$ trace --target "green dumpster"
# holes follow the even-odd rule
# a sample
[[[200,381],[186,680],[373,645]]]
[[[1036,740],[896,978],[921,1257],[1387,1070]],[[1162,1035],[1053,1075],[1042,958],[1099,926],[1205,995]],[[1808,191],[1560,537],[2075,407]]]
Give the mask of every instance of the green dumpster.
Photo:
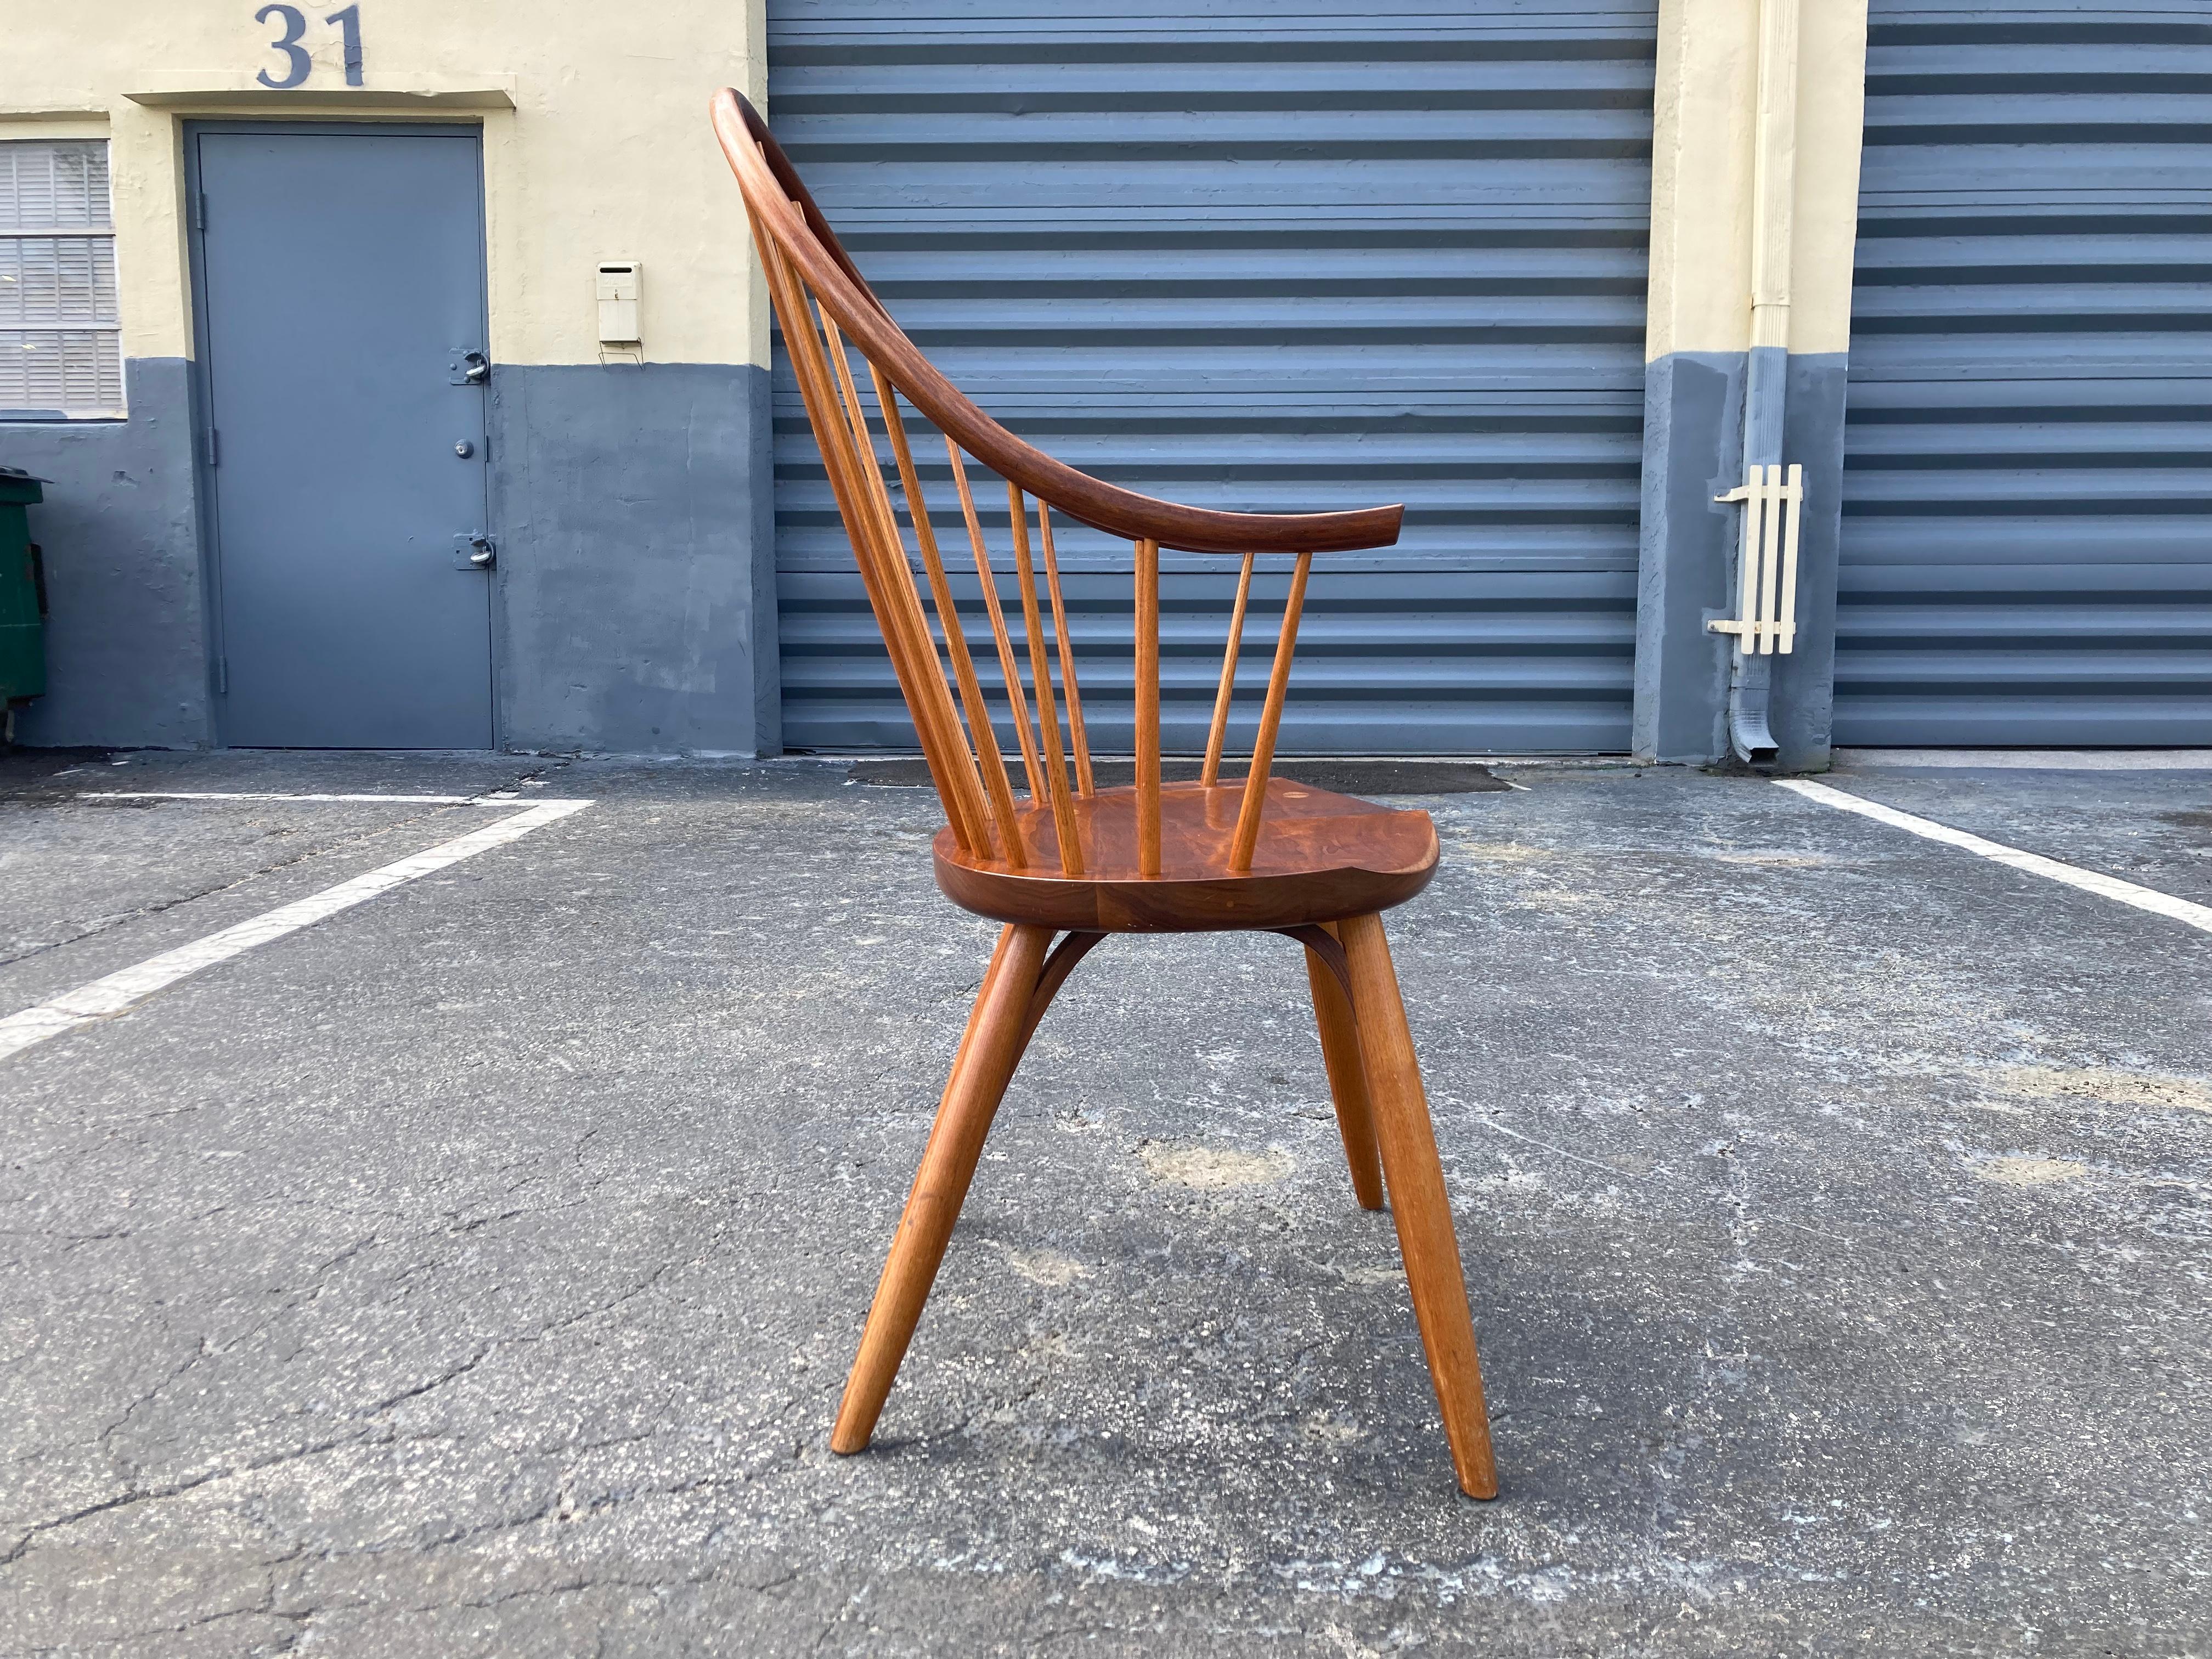
[[[41,480],[19,469],[0,466],[0,706],[9,709],[46,690],[43,628],[46,605],[40,550],[30,540],[27,507],[42,501]]]

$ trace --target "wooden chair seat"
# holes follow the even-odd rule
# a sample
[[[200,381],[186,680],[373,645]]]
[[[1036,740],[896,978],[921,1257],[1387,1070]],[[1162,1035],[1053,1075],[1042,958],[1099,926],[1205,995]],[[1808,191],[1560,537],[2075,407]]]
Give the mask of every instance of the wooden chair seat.
[[[1231,872],[1227,857],[1243,804],[1243,782],[1164,784],[1159,796],[1162,868],[1157,876],[1139,874],[1139,795],[1133,787],[1102,790],[1073,802],[1086,875],[1062,875],[1054,811],[1042,805],[1018,815],[1030,867],[1012,870],[1001,860],[963,853],[949,826],[935,838],[936,877],[941,890],[963,908],[1000,921],[1071,931],[1114,933],[1285,928],[1377,913],[1403,903],[1428,884],[1438,860],[1438,842],[1428,813],[1383,806],[1276,775],[1267,779],[1261,832],[1249,868]]]

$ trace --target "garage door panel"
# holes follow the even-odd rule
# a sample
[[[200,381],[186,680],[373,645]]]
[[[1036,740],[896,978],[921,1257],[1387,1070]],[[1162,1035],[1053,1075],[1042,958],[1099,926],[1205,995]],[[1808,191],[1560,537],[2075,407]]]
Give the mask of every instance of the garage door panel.
[[[2113,746],[2113,731],[2128,731],[2127,747],[2204,747],[2204,713],[2201,699],[2156,700],[2069,696],[2044,714],[2030,717],[1973,692],[1953,699],[1853,688],[1856,744],[1870,747],[2048,748]],[[1838,676],[1838,697],[1844,696],[1844,680]]]
[[[1437,0],[1368,15],[1339,7],[1221,0],[1075,10],[1051,1],[775,0],[770,6],[770,119],[853,254],[908,331],[954,380],[1018,434],[1076,466],[1140,492],[1230,510],[1322,511],[1407,503],[1398,547],[1326,562],[1315,578],[1285,745],[1342,752],[1625,748],[1632,692],[1656,5]],[[779,361],[774,398],[787,743],[812,749],[912,744],[787,366]],[[1094,744],[1128,743],[1129,547],[1064,520],[1056,524]],[[1201,744],[1236,567],[1170,555],[1165,562],[1169,745]],[[941,452],[933,441],[918,457],[938,535],[966,585],[966,538]],[[1001,489],[980,492],[994,556],[1010,565]],[[970,639],[988,641],[978,590],[965,586]],[[1263,678],[1269,640],[1255,629],[1252,672]],[[1260,586],[1278,592],[1286,576],[1276,560]]]
[[[1626,210],[1642,218],[1644,206],[1624,202],[1614,174],[1620,167],[1648,167],[1648,152],[1596,155],[1581,165],[1550,156],[1550,143],[1530,139],[1527,154],[1481,156],[1459,145],[1428,156],[1347,157],[1324,176],[1312,165],[1233,154],[1199,160],[1119,154],[1112,162],[1085,163],[1029,156],[1012,145],[999,161],[937,161],[925,167],[810,161],[799,145],[793,157],[824,207],[904,173],[911,179],[915,205],[970,216],[986,211],[1008,215],[1071,207],[1111,208],[1134,216],[1219,193],[1223,166],[1237,167],[1237,195],[1231,217],[1329,209],[1372,213],[1379,201],[1396,216],[1461,210],[1578,209],[1601,221]],[[1462,176],[1412,180],[1404,176],[1408,159],[1437,167],[1465,167],[1486,160],[1516,162],[1516,177],[1495,182]],[[1072,170],[1069,175],[1048,180],[1010,180],[1004,175],[1032,161]],[[1133,177],[1128,167],[1138,161],[1158,172]]]
[[[1492,574],[1348,569],[1335,557],[1316,561],[1301,630],[1293,710],[1308,753],[1391,752],[1376,735],[1398,732],[1414,750],[1449,751],[1468,733],[1477,750],[1532,748],[1616,751],[1626,747],[1633,668],[1635,578],[1632,572]],[[778,575],[786,698],[817,709],[825,727],[873,736],[841,747],[900,746],[912,740],[863,595],[840,569],[785,570]],[[1236,574],[1233,561],[1186,562],[1162,572],[1163,739],[1173,751],[1202,749],[1218,675]],[[1129,577],[1121,570],[1063,573],[1087,726],[1100,752],[1128,752],[1133,708]],[[1287,574],[1278,568],[1256,577],[1240,672],[1237,732],[1248,738],[1262,696]],[[961,566],[951,576],[979,677],[995,700],[1003,683],[971,567]],[[1001,574],[1003,600],[1014,599]]]
[[[1622,397],[1547,404],[1350,407],[1328,401],[1218,407],[1145,405],[1041,414],[1006,399],[994,410],[1016,431],[1070,464],[1151,494],[1248,510],[1276,509],[1289,497],[1308,510],[1350,509],[1394,498],[1407,503],[1407,524],[1395,548],[1332,558],[1371,568],[1632,570],[1640,478],[1640,400]],[[780,559],[850,572],[852,557],[804,416],[787,403],[781,415],[777,484]],[[939,539],[954,559],[965,559],[965,531],[940,446],[917,454],[917,470]],[[1091,562],[1127,573],[1128,544],[1056,519],[1059,551],[1072,568]],[[978,502],[994,550],[1008,547],[1002,498]]]
[[[1868,105],[1847,423],[1836,696],[1837,741],[1848,744],[2200,744],[2212,740],[2212,22],[2116,6],[1957,5],[1931,23],[1925,7],[1875,0],[1870,17]]]

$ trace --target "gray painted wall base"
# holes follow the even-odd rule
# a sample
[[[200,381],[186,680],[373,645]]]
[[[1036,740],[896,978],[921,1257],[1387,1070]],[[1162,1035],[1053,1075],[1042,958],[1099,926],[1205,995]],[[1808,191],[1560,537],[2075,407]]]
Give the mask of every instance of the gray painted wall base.
[[[501,367],[494,374],[495,526],[502,542],[496,610],[501,743],[512,749],[658,753],[774,753],[781,750],[767,372],[756,367],[706,365]],[[125,423],[0,424],[0,459],[52,480],[31,522],[46,553],[52,602],[49,694],[19,716],[18,739],[32,745],[204,746],[218,740],[211,719],[190,363],[157,358],[129,364],[133,415]],[[1744,354],[1680,354],[1651,364],[1647,394],[1633,744],[1639,757],[1699,763],[1724,755],[1729,641],[1703,626],[1731,610],[1729,573],[1740,509],[1711,500],[1740,481]],[[1774,665],[1773,724],[1784,769],[1811,771],[1827,764],[1831,726],[1845,359],[1839,353],[1790,359],[1785,454],[1808,469],[1801,545],[1798,650]]]
[[[1726,640],[1705,631],[1705,620],[1729,614],[1729,561],[1741,509],[1712,500],[1740,482],[1746,353],[1676,353],[1647,365],[1638,569],[1638,598],[1632,750],[1645,760],[1703,763],[1723,754],[1729,668]]]
[[[51,611],[47,632],[49,692],[20,711],[17,741],[35,746],[204,747],[213,742],[194,464],[192,365],[185,358],[130,359],[125,368],[131,418],[118,422],[0,423],[0,461],[49,479],[43,505],[30,508],[31,536],[44,550]]]
[[[756,366],[498,366],[492,374],[495,512],[500,543],[495,653],[501,743],[509,749],[706,755],[780,753],[767,371]]]
[[[492,462],[501,561],[494,598],[500,743],[507,749],[702,754],[781,752],[766,370],[744,365],[501,367],[493,375]],[[182,358],[130,362],[127,422],[0,425],[0,460],[52,480],[31,526],[46,554],[50,588],[49,692],[18,716],[17,740],[33,746],[203,747],[220,741],[212,708],[198,488],[192,365]]]
[[[1692,763],[1717,762],[1729,752],[1726,729],[1731,641],[1705,629],[1706,621],[1733,615],[1732,562],[1743,508],[1712,499],[1742,482],[1743,403],[1748,353],[1678,353],[1650,363],[1647,380],[1632,750],[1642,760]],[[1816,771],[1829,765],[1846,357],[1842,354],[1806,354],[1789,358],[1784,458],[1805,466],[1806,501],[1802,513],[1796,651],[1774,659],[1771,719],[1783,771]]]

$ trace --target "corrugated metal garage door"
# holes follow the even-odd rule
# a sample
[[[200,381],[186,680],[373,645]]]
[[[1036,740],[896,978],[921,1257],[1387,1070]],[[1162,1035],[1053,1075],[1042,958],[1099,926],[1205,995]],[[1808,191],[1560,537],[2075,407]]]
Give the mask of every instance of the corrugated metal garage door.
[[[1305,511],[1407,501],[1404,542],[1386,554],[1329,556],[1315,574],[1285,743],[1312,753],[1626,748],[1632,664],[1655,3],[1413,0],[1376,13],[1310,0],[1142,0],[1098,9],[1035,0],[769,0],[770,120],[886,304],[956,380],[1027,440],[1134,489],[1215,507]],[[778,353],[775,453],[785,741],[795,749],[912,744],[787,369]],[[1068,530],[1087,714],[1102,748],[1128,746],[1128,548]],[[1164,580],[1168,743],[1201,745],[1235,566],[1176,555]],[[1248,673],[1261,684],[1271,633],[1248,637]],[[941,460],[931,502],[960,538]]]
[[[1848,417],[1836,708],[1836,740],[1863,744],[2206,744],[2212,739],[2212,15],[2065,3],[1942,7],[1874,0]]]

